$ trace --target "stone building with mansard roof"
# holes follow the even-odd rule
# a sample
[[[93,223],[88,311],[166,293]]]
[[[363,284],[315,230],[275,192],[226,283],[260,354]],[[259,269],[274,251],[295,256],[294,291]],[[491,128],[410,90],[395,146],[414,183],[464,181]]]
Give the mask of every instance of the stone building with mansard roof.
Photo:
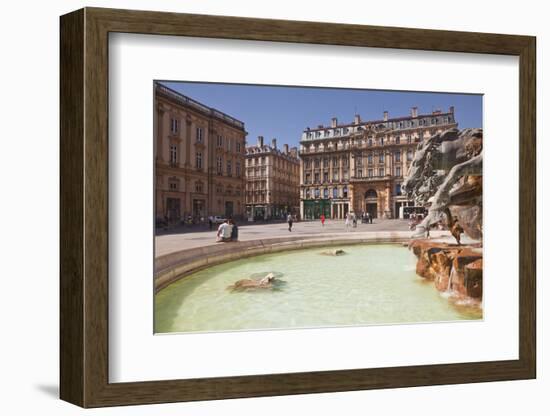
[[[155,114],[154,121],[155,143],[155,214],[157,219],[175,223],[190,217],[197,221],[204,221],[211,215],[240,218],[244,217],[245,203],[244,191],[245,187],[244,163],[245,159],[246,133],[244,123],[216,109],[207,106],[159,83],[155,83]]]
[[[296,146],[290,149],[288,144],[284,144],[282,149],[278,149],[276,139],[272,139],[271,144],[265,144],[263,136],[259,136],[257,144],[246,148],[246,209],[248,218],[256,219],[285,218],[288,213],[299,215],[299,204],[300,186],[299,175],[300,163]]]
[[[322,213],[328,218],[344,218],[348,212],[354,212],[357,216],[367,212],[375,218],[401,218],[408,211],[403,207],[412,207],[414,202],[407,200],[401,189],[401,184],[413,159],[417,145],[424,137],[458,126],[454,116],[454,107],[450,107],[448,113],[437,110],[427,114],[419,114],[417,107],[412,107],[409,115],[400,117],[390,118],[386,110],[381,120],[362,121],[359,115],[355,116],[352,123],[339,124],[337,119],[333,118],[330,125],[304,129],[300,142],[300,210],[302,218],[307,219],[319,218]]]

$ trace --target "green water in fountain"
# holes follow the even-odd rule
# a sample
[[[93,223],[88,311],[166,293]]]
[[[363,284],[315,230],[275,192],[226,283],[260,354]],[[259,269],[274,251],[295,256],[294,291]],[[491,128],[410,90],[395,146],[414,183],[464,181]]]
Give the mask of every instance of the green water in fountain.
[[[222,264],[195,273],[170,285],[155,295],[155,333],[174,332],[215,331],[381,324],[432,322],[481,319],[482,313],[478,307],[455,305],[435,289],[433,284],[417,276],[415,272],[416,258],[408,249],[399,245],[384,244],[380,245],[358,245],[300,250],[258,256]],[[281,284],[274,290],[267,289],[238,292],[226,289],[238,280],[263,276],[270,272],[276,272]],[[339,256],[320,255],[322,251],[337,249],[345,249],[346,254]]]

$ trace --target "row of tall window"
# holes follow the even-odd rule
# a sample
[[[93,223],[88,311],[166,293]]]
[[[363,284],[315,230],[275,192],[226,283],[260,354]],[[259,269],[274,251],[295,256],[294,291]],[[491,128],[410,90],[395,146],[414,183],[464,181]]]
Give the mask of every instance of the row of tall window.
[[[320,159],[317,158],[313,160],[313,164],[314,168],[320,168],[322,163],[322,168],[327,168],[330,166],[330,162],[328,158]],[[401,151],[395,151],[393,155],[396,162],[401,162]],[[367,164],[372,165],[375,156],[370,152],[367,156]],[[412,150],[407,150],[406,155],[407,161],[412,161],[414,154]],[[378,153],[378,163],[385,163],[385,157],[384,153]],[[311,159],[306,159],[304,163],[306,169],[311,169],[312,164]],[[339,158],[333,158],[332,163],[333,167],[338,167]],[[356,159],[356,163],[358,166],[362,166],[363,162],[362,156]],[[348,158],[342,158],[342,165],[347,168],[348,162]]]
[[[311,173],[305,173],[304,178],[304,184],[318,183],[328,183],[330,178],[333,182],[339,181],[339,174],[337,171],[333,171],[332,179],[330,177],[328,172],[324,172],[322,176],[322,182],[321,181],[321,175],[317,172],[313,174],[313,183]],[[367,169],[366,171],[361,168],[356,169],[355,174],[355,178],[361,178],[365,177],[363,173],[366,173],[368,178],[372,178],[376,176],[381,177],[386,176],[385,169],[382,167],[377,169],[371,168]],[[394,169],[394,174],[397,178],[402,176],[402,170],[401,166],[396,166]],[[348,172],[344,170],[343,176],[343,180],[348,180]]]
[[[216,170],[218,175],[223,175],[223,159],[221,156],[217,156],[216,161]],[[232,160],[227,160],[226,163],[225,168],[226,166],[226,170],[225,172],[227,176],[232,176],[233,172],[232,167],[233,167]],[[235,165],[235,172],[236,176],[240,177],[241,175],[241,165],[240,161],[237,161]]]
[[[348,198],[348,188],[344,187],[340,189],[336,187],[332,188],[324,188],[304,189],[303,195],[305,199],[320,198],[328,199],[330,197],[334,199],[341,198]],[[394,190],[394,195],[398,196],[402,195],[402,189],[400,183],[396,183]],[[371,194],[370,191],[365,195],[367,198],[372,197],[377,197],[377,193],[373,190]]]
[[[382,177],[386,175],[385,170],[384,168],[378,168],[377,170],[372,168],[370,168],[366,170],[367,176],[368,178],[372,178],[376,176],[376,173],[378,177]],[[397,177],[401,177],[402,173],[402,170],[400,166],[396,166],[394,170],[394,175]],[[363,169],[357,169],[356,172],[356,178],[362,178],[364,177],[364,173]]]
[[[233,142],[235,145],[235,151],[238,153],[242,152],[243,146],[240,140],[236,140],[226,137],[225,138],[221,135],[218,135],[216,139],[216,144],[218,148],[223,148],[225,143],[225,148],[228,152],[233,150]],[[170,122],[170,133],[176,135],[180,132],[180,120],[171,117]],[[203,127],[195,127],[195,143],[199,144],[204,143],[204,131]]]
[[[176,177],[170,177],[168,180],[168,189],[173,192],[177,192],[181,190],[181,181]],[[233,187],[230,185],[226,188],[225,192],[227,195],[231,195],[235,194],[237,196],[241,196],[241,189],[238,185],[233,191]],[[204,187],[202,181],[195,181],[195,192],[202,193]],[[223,185],[218,183],[216,186],[216,193],[221,194],[224,192]]]
[[[348,190],[347,186],[340,189],[335,187],[331,189],[333,190],[329,190],[329,188],[323,188],[322,190],[318,188],[312,189],[314,190],[308,189],[304,189],[304,198],[307,199],[316,198],[320,198],[322,193],[322,198],[328,199],[330,194],[334,198],[348,198]]]
[[[218,148],[224,148],[224,142],[225,144],[225,149],[228,151],[232,151],[232,146],[234,141],[230,138],[226,137],[225,139],[222,135],[218,135],[216,140],[216,144]],[[242,145],[240,141],[236,139],[235,144],[235,152],[240,153],[242,149]]]
[[[313,165],[316,169],[321,167],[321,159],[317,158],[313,160]],[[307,158],[304,162],[305,166],[306,169],[310,169],[312,165],[312,160]],[[329,158],[323,158],[322,161],[323,167],[328,168],[330,163],[330,162]],[[332,163],[333,167],[338,167],[339,165],[339,158],[334,157],[333,159],[332,157]],[[343,168],[348,166],[348,159],[346,158],[341,158]]]
[[[171,144],[169,149],[170,159],[170,164],[175,167],[178,163],[178,144]],[[203,152],[196,152],[195,157],[195,166],[198,170],[203,168]],[[217,174],[219,175],[223,175],[223,161],[222,157],[218,156],[216,160]],[[226,164],[226,174],[231,177],[233,173],[232,166],[232,161],[228,160]],[[238,160],[235,165],[235,173],[237,177],[241,176],[241,164]]]
[[[247,176],[250,177],[263,177],[267,176],[267,174],[266,167],[262,167],[260,168],[249,168],[247,171]]]
[[[265,165],[266,163],[266,158],[264,157],[260,157],[262,158],[248,158],[246,163],[250,166],[253,165],[259,165],[257,164]]]
[[[234,192],[233,189],[233,188],[230,184],[225,190],[225,194],[228,195],[233,195],[233,192],[236,196],[240,196],[241,192],[241,191],[240,187],[236,187]],[[223,194],[224,192],[223,185],[221,184],[217,184],[216,187],[216,193],[219,194]]]
[[[316,172],[313,175],[313,182],[311,181],[312,177],[311,173],[306,173],[304,177],[304,183],[306,184],[317,183],[321,183],[320,179],[321,179],[320,173]],[[332,177],[332,181],[335,182],[339,181],[340,176],[338,171],[333,171]],[[329,172],[324,172],[322,177],[323,181],[322,183],[329,183]],[[347,170],[344,170],[342,176],[343,180],[349,180],[349,174]]]

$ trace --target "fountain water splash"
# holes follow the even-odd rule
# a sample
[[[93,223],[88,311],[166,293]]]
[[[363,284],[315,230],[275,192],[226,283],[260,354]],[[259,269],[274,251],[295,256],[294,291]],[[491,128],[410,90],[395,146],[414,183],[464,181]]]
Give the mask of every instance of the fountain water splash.
[[[454,267],[452,267],[451,270],[448,281],[448,285],[446,290],[442,292],[441,291],[441,296],[445,298],[452,298],[456,296],[456,292],[453,289],[453,281],[456,275],[456,271]]]

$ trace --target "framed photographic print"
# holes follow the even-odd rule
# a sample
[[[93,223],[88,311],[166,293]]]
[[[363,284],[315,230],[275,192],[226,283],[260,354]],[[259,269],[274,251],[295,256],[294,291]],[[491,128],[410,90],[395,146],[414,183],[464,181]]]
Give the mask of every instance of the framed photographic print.
[[[536,374],[535,293],[535,37],[105,9],[86,8],[61,17],[61,399],[87,407],[342,391],[534,378]]]

